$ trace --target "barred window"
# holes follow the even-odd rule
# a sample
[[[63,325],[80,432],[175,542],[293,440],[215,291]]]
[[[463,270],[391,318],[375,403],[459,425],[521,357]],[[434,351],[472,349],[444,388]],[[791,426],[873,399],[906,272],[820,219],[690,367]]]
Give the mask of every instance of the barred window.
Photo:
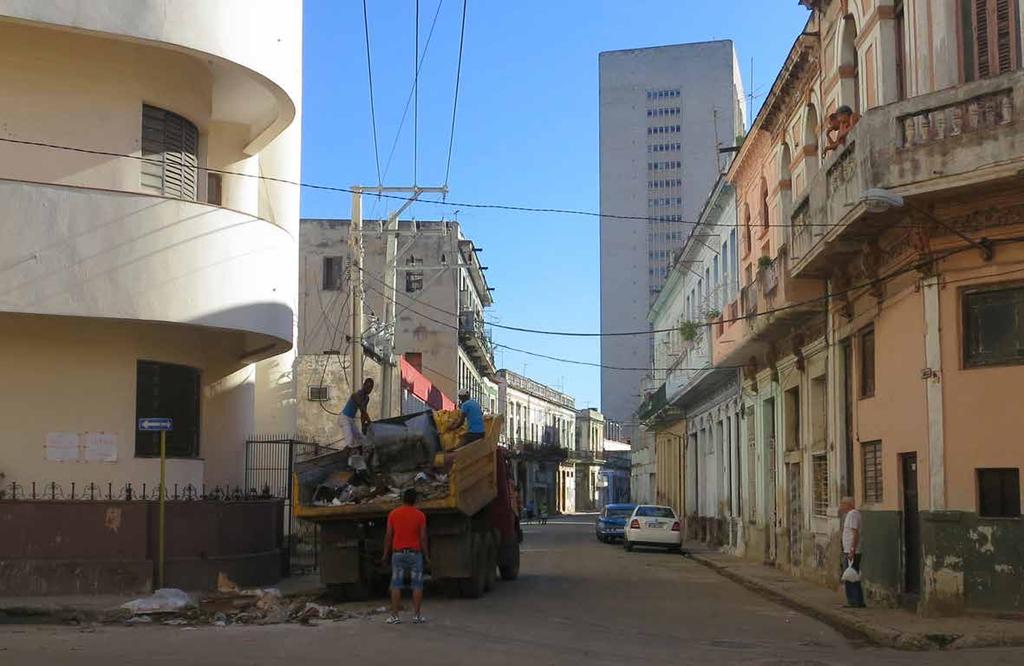
[[[813,486],[813,507],[814,515],[819,516],[825,516],[829,505],[828,498],[828,460],[826,454],[817,454],[812,456]]]
[[[197,197],[198,167],[198,129],[193,123],[173,112],[143,104],[141,145],[143,158],[141,169],[140,183],[142,187],[162,195],[195,201]]]
[[[308,399],[311,401],[324,402],[330,400],[330,386],[308,386]]]
[[[964,366],[971,367],[1024,363],[1024,286],[1009,287],[988,288],[969,291],[963,294]]]
[[[979,516],[986,517],[1015,518],[1021,515],[1019,470],[1016,468],[997,468],[993,469],[977,469],[979,504]]]
[[[861,442],[862,462],[862,470],[864,494],[863,503],[881,503],[883,499],[883,485],[882,470],[881,441]]]
[[[342,289],[344,268],[344,258],[339,256],[329,256],[323,258],[323,290],[329,290],[333,291]]]

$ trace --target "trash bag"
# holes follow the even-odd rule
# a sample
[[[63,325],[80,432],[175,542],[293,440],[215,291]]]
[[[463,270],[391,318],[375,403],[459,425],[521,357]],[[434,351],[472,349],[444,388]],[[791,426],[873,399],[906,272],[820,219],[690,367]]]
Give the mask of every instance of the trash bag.
[[[153,595],[124,603],[122,607],[137,615],[142,614],[176,612],[192,606],[194,600],[185,592],[176,588],[162,588],[155,591]]]
[[[861,579],[860,573],[855,569],[851,566],[847,566],[841,577],[841,581],[852,583],[859,582]]]

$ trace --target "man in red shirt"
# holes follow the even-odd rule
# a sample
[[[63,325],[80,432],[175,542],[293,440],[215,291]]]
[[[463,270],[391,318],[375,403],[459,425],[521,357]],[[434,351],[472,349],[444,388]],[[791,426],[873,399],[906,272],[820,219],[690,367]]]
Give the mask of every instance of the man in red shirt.
[[[410,488],[403,493],[403,505],[391,511],[388,516],[384,552],[382,559],[384,565],[391,556],[392,575],[391,584],[391,614],[387,620],[388,624],[400,624],[399,611],[404,579],[408,574],[412,591],[414,611],[414,624],[426,621],[421,614],[421,608],[423,593],[423,574],[424,564],[430,565],[425,514],[415,507],[417,496],[416,489]]]

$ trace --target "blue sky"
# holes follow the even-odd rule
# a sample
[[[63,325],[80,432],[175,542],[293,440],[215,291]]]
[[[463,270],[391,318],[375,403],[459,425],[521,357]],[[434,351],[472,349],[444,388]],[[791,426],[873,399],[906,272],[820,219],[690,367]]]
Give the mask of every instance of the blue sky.
[[[599,200],[597,66],[600,51],[727,38],[735,42],[748,94],[753,57],[754,93],[766,92],[808,14],[795,0],[506,0],[469,0],[455,143],[449,180],[449,200],[597,210]],[[599,331],[598,218],[464,209],[456,215],[466,234],[485,250],[481,256],[496,295],[490,321],[533,328],[582,331]],[[302,181],[330,185],[375,184],[377,179],[371,128],[361,1],[355,0],[305,0]],[[435,185],[445,180],[462,0],[443,0],[420,74],[417,183]],[[369,22],[381,170],[385,168],[412,85],[414,54],[414,0],[369,0]],[[498,350],[499,364],[575,395],[579,406],[600,406],[600,370]],[[597,338],[563,338],[494,330],[497,342],[554,356],[600,362]],[[385,184],[410,184],[413,178],[413,113],[411,107],[385,177]],[[349,217],[349,196],[303,190],[302,215],[309,217]],[[420,0],[421,52],[438,5],[437,0]],[[419,203],[409,212],[421,220],[456,214],[453,209]],[[385,206],[366,202],[363,215],[385,213]]]

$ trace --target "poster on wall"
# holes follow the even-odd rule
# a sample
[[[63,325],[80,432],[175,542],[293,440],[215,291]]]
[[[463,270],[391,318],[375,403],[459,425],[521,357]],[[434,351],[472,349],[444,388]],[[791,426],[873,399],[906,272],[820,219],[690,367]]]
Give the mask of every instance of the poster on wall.
[[[95,462],[112,463],[117,462],[117,434],[98,432],[84,433],[82,448],[85,462]]]
[[[46,460],[57,462],[73,462],[79,460],[79,437],[78,433],[59,432],[49,432],[44,447]]]

